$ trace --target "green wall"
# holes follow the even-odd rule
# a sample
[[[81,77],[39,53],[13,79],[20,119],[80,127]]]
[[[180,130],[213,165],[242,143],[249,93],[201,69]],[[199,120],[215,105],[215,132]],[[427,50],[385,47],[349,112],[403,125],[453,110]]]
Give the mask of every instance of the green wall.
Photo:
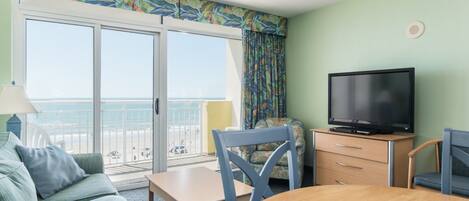
[[[0,85],[6,85],[10,80],[11,72],[10,68],[11,52],[10,46],[11,24],[11,17],[10,0],[1,0],[0,3]],[[6,117],[0,115],[0,132],[5,130],[5,123]]]
[[[446,127],[469,130],[469,22],[469,0],[345,0],[337,4],[329,6],[289,19],[289,28],[287,42],[287,94],[289,116],[296,117],[304,121],[307,128],[327,127],[327,73],[336,72],[405,67],[416,67],[416,123],[417,145],[433,138],[439,138],[442,134],[442,129]],[[409,23],[415,20],[420,20],[426,24],[426,33],[422,38],[414,40],[406,38],[405,30]],[[417,168],[418,172],[430,170],[434,167],[431,162],[434,160],[428,151],[417,158]],[[306,157],[311,158],[311,149]],[[311,166],[311,159],[306,162]],[[311,142],[310,136],[307,140]]]

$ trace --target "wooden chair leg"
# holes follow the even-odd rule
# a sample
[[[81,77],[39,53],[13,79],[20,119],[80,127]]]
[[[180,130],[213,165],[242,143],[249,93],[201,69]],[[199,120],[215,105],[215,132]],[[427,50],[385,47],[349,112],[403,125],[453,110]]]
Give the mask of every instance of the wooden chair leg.
[[[413,179],[415,172],[415,158],[413,157],[409,157],[409,161],[408,176],[408,182],[407,187],[408,189],[412,189],[413,187]]]
[[[148,201],[154,201],[154,194],[149,188],[148,197]]]
[[[435,146],[435,152],[436,160],[435,158],[436,162],[436,171],[439,172],[440,172],[440,156],[439,145],[438,142]]]

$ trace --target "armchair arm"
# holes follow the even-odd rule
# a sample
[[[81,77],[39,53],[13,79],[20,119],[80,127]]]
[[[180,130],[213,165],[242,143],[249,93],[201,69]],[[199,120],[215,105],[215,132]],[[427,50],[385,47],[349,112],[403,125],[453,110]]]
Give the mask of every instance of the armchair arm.
[[[442,140],[438,139],[433,139],[435,140],[431,140],[424,143],[420,145],[416,148],[409,152],[408,155],[409,157],[413,157],[418,153],[427,147],[433,145],[433,146],[437,146],[438,144],[442,142]]]
[[[305,151],[305,147],[306,143],[304,136],[305,135],[299,135],[295,140],[295,145],[297,152],[298,155],[300,156],[304,155]]]
[[[440,171],[439,152],[439,144],[443,141],[439,139],[435,139],[426,142],[420,145],[419,146],[408,153],[409,159],[408,178],[408,189],[413,188],[413,178],[415,174],[415,156],[419,153],[424,149],[430,146],[434,146],[435,148],[436,165],[435,168],[438,173]]]
[[[97,153],[89,153],[87,154],[73,154],[72,156],[80,167],[84,170],[86,174],[104,173],[104,169],[103,158],[101,154]]]

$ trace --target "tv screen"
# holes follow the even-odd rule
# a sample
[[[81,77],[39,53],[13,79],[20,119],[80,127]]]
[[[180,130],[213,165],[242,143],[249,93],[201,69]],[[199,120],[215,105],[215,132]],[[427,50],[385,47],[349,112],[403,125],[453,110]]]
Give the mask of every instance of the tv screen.
[[[414,68],[407,68],[405,69],[398,69],[374,71],[361,72],[339,73],[329,74],[329,124],[349,126],[359,128],[380,130],[391,132],[398,131],[409,132],[413,132],[414,100]]]

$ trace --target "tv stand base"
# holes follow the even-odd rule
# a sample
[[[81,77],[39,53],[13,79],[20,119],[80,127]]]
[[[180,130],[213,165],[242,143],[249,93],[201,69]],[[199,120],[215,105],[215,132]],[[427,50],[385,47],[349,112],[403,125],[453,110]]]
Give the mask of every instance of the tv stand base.
[[[356,134],[367,135],[372,135],[380,133],[381,134],[388,134],[393,132],[388,132],[380,130],[371,129],[367,129],[350,127],[334,127],[329,129],[332,131],[337,132]]]

